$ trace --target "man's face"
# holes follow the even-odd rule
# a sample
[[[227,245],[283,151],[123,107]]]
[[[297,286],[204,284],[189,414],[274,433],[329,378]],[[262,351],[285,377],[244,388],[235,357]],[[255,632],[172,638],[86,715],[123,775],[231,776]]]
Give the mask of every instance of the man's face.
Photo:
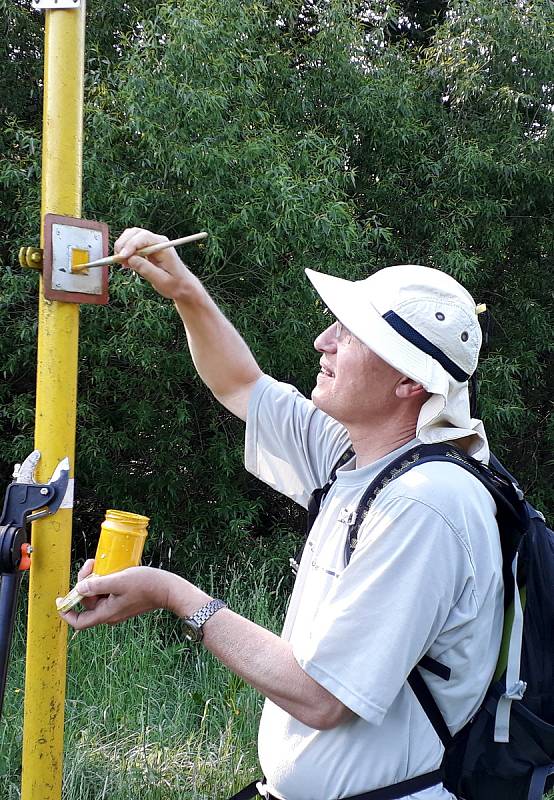
[[[347,427],[362,425],[374,425],[389,414],[390,410],[397,401],[395,390],[402,377],[400,373],[385,362],[352,334],[339,322],[335,322],[323,331],[314,342],[315,349],[322,354],[320,361],[321,370],[317,377],[316,385],[312,392],[312,400],[316,406]]]

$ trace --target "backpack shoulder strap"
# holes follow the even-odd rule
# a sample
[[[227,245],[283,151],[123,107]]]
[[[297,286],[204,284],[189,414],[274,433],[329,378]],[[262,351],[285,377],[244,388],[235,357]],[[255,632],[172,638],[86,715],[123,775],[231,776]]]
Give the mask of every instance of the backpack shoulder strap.
[[[329,476],[327,483],[322,487],[315,489],[310,496],[308,503],[307,536],[309,534],[318,515],[322,504],[331,487],[336,479],[337,470],[350,460],[354,455],[354,451],[351,445],[342,454],[334,465]]]
[[[374,479],[365,491],[360,500],[348,531],[344,554],[345,558],[345,564],[348,564],[357,544],[359,530],[372,504],[378,495],[391,481],[404,474],[417,465],[433,460],[454,460],[454,453],[460,453],[457,449],[441,443],[436,445],[418,445],[399,456],[387,465]]]
[[[332,468],[328,481],[323,487],[317,488],[311,494],[308,502],[306,526],[306,534],[294,557],[289,558],[289,563],[294,576],[298,571],[301,557],[309,535],[321,508],[323,502],[331,487],[336,479],[336,471],[354,456],[354,451],[351,445],[342,454]]]
[[[517,485],[508,475],[477,461],[452,444],[440,443],[431,445],[420,444],[390,462],[376,477],[364,492],[352,520],[345,545],[345,565],[348,563],[357,544],[359,529],[378,494],[393,480],[404,474],[414,467],[428,462],[443,461],[457,464],[469,472],[483,484],[491,494],[496,502],[498,525],[512,532],[510,540],[503,542],[503,548],[512,553],[508,566],[508,577],[512,578],[509,570],[523,531],[528,527],[528,517],[521,491]]]
[[[360,527],[376,497],[391,481],[404,474],[417,465],[431,461],[446,461],[458,463],[480,478],[477,469],[470,465],[468,457],[458,449],[446,444],[441,443],[434,445],[418,445],[389,463],[376,477],[364,492],[354,515],[345,544],[345,564],[347,565],[356,546]],[[451,669],[425,654],[408,676],[407,681],[445,748],[452,742],[452,737],[442,714],[420,671],[421,667],[448,681]]]
[[[421,674],[420,667],[424,667],[424,659],[433,662],[440,667],[447,668],[425,655],[422,660],[414,667],[408,676],[407,680],[419,703],[421,705],[431,724],[441,741],[445,749],[451,744],[453,738],[442,714],[431,692]],[[432,669],[433,673],[438,670]]]

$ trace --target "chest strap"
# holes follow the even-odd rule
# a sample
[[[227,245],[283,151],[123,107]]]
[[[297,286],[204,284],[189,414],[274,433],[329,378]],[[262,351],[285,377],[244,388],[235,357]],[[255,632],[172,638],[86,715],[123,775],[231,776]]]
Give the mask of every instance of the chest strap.
[[[343,800],[398,800],[442,782],[442,775],[439,769],[390,786],[379,788],[372,791],[340,799]],[[279,800],[275,796],[264,790],[264,785],[257,781],[255,781],[228,799],[230,800],[248,800],[261,797],[267,800]]]

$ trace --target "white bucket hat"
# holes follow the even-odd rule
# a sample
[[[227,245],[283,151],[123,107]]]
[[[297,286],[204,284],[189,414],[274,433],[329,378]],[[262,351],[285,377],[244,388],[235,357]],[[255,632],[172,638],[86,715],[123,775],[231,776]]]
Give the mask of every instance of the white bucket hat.
[[[472,456],[487,463],[489,458],[488,444],[482,421],[470,417],[468,380],[476,369],[482,338],[475,302],[471,296],[456,280],[439,270],[417,265],[400,265],[383,269],[362,281],[350,281],[307,269],[306,273],[324,303],[349,331],[385,361],[404,375],[420,383],[432,395],[422,406],[417,423],[416,434],[421,441],[428,443],[450,441],[471,436],[469,451]]]

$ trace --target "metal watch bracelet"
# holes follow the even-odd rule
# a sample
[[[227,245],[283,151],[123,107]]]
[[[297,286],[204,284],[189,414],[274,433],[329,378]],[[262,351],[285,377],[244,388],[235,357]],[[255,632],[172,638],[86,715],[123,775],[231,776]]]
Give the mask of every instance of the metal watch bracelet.
[[[193,642],[200,642],[203,638],[203,625],[219,610],[228,606],[220,599],[213,599],[197,610],[194,614],[189,617],[182,619],[183,632],[186,639]]]

